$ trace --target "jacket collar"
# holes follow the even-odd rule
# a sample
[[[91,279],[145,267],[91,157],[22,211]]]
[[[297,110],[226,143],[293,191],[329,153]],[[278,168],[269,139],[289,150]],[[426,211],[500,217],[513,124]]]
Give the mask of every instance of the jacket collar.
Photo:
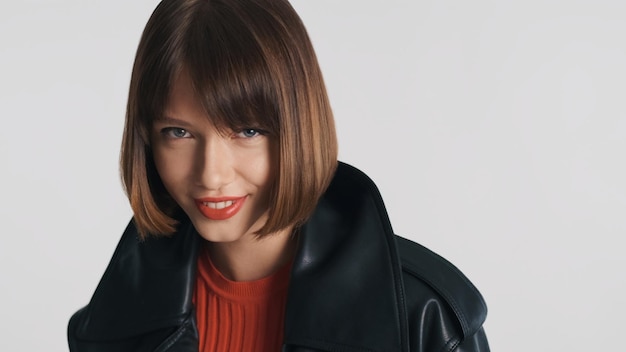
[[[295,259],[289,291],[285,327],[285,344],[301,345],[330,350],[345,350],[348,346],[357,350],[380,351],[386,350],[403,351],[407,349],[407,325],[400,266],[392,229],[379,192],[369,178],[353,167],[340,163],[333,181],[308,222],[303,226],[300,241],[300,248]]]
[[[87,341],[107,341],[127,338],[164,328],[181,325],[193,309],[192,296],[195,279],[197,254],[200,242],[198,236],[189,222],[185,223],[175,235],[170,237],[155,237],[142,241],[138,239],[138,233],[132,220],[127,227],[97,288],[89,304],[84,310],[76,333],[78,338]]]
[[[371,180],[355,168],[339,162],[334,179],[309,220],[301,229],[299,247],[293,266],[285,318],[285,344],[332,350],[340,349],[378,351],[386,350],[407,351],[408,331],[400,267],[394,236],[380,194]],[[78,333],[79,337],[88,340],[107,340],[125,338],[157,329],[180,325],[193,311],[192,296],[199,237],[189,222],[185,223],[176,235],[166,238],[155,238],[139,242],[132,222],[126,230],[104,275],[83,317]]]

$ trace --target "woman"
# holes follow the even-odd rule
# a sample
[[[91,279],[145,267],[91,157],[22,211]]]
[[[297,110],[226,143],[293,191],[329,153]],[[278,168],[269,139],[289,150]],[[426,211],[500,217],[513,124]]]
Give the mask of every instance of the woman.
[[[69,343],[71,351],[488,351],[482,326],[487,310],[480,294],[456,268],[427,249],[393,234],[384,206],[375,185],[361,172],[337,161],[337,145],[332,114],[315,54],[302,22],[286,0],[164,0],[159,4],[144,30],[133,68],[121,156],[122,177],[134,214],[90,303],[73,316],[69,325]]]

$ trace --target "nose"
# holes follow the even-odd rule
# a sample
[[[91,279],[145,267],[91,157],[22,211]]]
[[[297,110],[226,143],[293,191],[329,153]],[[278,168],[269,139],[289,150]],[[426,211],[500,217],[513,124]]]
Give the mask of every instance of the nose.
[[[232,153],[225,138],[218,134],[214,134],[206,139],[201,144],[195,163],[197,179],[199,184],[204,188],[214,191],[219,190],[224,186],[232,182],[234,178],[234,173]]]

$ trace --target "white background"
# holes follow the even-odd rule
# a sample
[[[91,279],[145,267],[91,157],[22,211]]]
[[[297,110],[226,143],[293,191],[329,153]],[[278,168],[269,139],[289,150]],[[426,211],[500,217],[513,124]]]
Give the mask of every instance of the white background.
[[[366,171],[380,187],[396,232],[428,246],[456,264],[480,288],[490,307],[486,328],[493,351],[589,351],[624,350],[621,337],[626,326],[626,290],[624,245],[620,237],[626,233],[626,1],[524,0],[507,1],[293,0],[316,46],[335,112],[340,142],[340,158]],[[72,312],[87,303],[131,214],[119,182],[117,164],[131,64],[141,31],[157,1],[3,1],[0,5],[0,202],[0,351],[66,351],[65,325]]]

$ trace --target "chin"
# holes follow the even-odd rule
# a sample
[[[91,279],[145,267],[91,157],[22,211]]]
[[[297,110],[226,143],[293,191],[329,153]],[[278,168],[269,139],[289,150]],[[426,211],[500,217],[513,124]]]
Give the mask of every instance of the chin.
[[[194,227],[197,233],[204,239],[211,242],[232,242],[237,240],[242,237],[241,234],[233,230],[229,231],[225,229],[219,229],[212,226],[203,226],[203,224],[198,224],[194,222]]]
[[[192,219],[193,226],[198,234],[204,239],[211,242],[219,242],[223,243],[236,241],[244,237],[247,233],[251,233],[252,231],[248,229],[242,229],[227,223],[222,220],[214,221],[216,220],[208,220],[203,217],[200,219]]]
[[[234,242],[251,235],[255,237],[254,233],[262,228],[262,224],[267,220],[267,210],[263,211],[258,214],[250,214],[249,210],[245,209],[229,219],[221,220],[213,220],[206,217],[192,208],[192,212],[186,212],[197,233],[204,239],[210,242],[223,243]]]

